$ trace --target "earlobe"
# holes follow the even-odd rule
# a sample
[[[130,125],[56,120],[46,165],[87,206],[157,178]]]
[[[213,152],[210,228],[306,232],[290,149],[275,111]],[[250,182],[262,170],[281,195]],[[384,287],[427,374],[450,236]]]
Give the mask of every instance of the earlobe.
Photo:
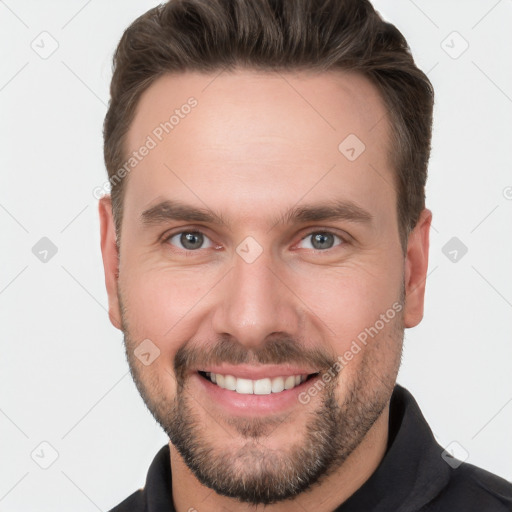
[[[405,283],[405,296],[404,325],[408,328],[413,327],[419,324],[423,317],[425,288],[428,265],[429,241],[429,236],[432,217],[432,212],[425,208],[421,213],[417,223],[415,227],[409,235],[405,265],[405,271],[404,275]]]
[[[118,293],[118,287],[119,255],[116,240],[115,226],[112,212],[111,197],[108,195],[101,198],[98,205],[100,222],[101,240],[101,247],[105,278],[105,282],[108,296],[109,308],[109,317],[112,324],[117,328],[121,330],[121,317]]]

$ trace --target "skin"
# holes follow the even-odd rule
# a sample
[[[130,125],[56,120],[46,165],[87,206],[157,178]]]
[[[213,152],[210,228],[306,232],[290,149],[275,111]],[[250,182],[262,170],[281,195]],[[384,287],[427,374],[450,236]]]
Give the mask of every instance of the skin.
[[[250,479],[265,471],[288,468],[298,448],[306,445],[307,427],[314,417],[327,420],[328,410],[341,433],[334,432],[330,450],[338,454],[308,488],[286,500],[265,506],[268,511],[332,510],[356,491],[373,473],[385,454],[388,436],[389,401],[399,367],[404,329],[416,326],[422,320],[432,212],[425,208],[409,237],[406,256],[400,248],[393,170],[389,163],[387,112],[376,88],[358,73],[337,72],[281,74],[239,70],[217,74],[184,73],[160,77],[142,96],[126,140],[128,153],[140,147],[152,131],[193,95],[199,103],[125,178],[124,214],[118,251],[109,195],[100,200],[101,242],[111,323],[123,331],[131,372],[148,407],[165,429],[177,428],[176,417],[187,419],[194,447],[210,447],[212,456],[201,461],[206,467],[223,456],[221,473]],[[207,397],[190,370],[194,363],[212,360],[217,343],[227,339],[234,351],[227,352],[228,362],[235,362],[235,355],[260,363],[278,362],[266,350],[273,342],[279,347],[292,340],[297,352],[290,352],[290,362],[320,364],[346,352],[358,335],[403,298],[403,308],[346,364],[333,381],[306,404],[297,403],[287,414],[233,417]],[[218,494],[198,479],[174,444],[170,441],[173,495],[176,511],[261,510],[265,507]],[[282,212],[296,205],[317,204],[340,198],[351,200],[373,216],[372,225],[344,220],[283,224],[274,222]],[[171,221],[144,226],[140,213],[164,199],[174,199],[219,213],[230,227],[212,223]],[[355,161],[349,161],[337,148],[348,134],[356,134],[367,148]],[[204,248],[187,251],[173,235],[182,231],[200,231],[206,235]],[[142,365],[133,352],[143,339],[150,339],[161,353],[149,366]],[[260,257],[248,264],[235,250],[248,235],[254,238],[262,249]],[[313,250],[311,234],[321,231],[337,235],[329,249]],[[176,368],[176,354],[188,353],[191,366],[182,365]]]

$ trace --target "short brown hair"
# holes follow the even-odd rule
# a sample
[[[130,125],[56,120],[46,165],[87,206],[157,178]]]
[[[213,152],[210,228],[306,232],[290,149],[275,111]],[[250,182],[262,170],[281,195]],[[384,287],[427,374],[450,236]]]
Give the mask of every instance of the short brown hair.
[[[248,68],[267,71],[287,71],[302,70],[323,71],[337,69],[356,71],[368,78],[379,90],[390,116],[390,155],[396,176],[397,212],[401,245],[405,254],[409,232],[414,228],[425,205],[425,188],[430,150],[434,96],[433,88],[427,77],[415,64],[406,40],[395,26],[384,21],[367,0],[171,0],[165,4],[152,8],[132,23],[124,32],[114,55],[110,102],[104,123],[104,158],[112,187],[111,193],[116,232],[119,240],[122,217],[123,185],[125,180],[114,180],[125,159],[124,139],[134,116],[136,105],[142,93],[158,78],[168,72],[192,71],[215,72],[224,69]]]

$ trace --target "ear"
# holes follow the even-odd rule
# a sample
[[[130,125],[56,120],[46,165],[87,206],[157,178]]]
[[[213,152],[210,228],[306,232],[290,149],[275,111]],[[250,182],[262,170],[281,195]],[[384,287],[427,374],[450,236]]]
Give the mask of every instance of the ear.
[[[108,296],[109,308],[109,317],[111,322],[116,328],[121,329],[121,317],[117,285],[118,280],[119,256],[116,241],[115,226],[112,212],[111,197],[107,195],[99,199],[99,210],[101,237],[101,247],[105,278],[105,282]]]
[[[405,301],[404,324],[407,328],[413,327],[419,324],[423,317],[425,288],[428,265],[429,239],[430,228],[432,219],[432,212],[425,208],[421,213],[416,225],[409,235],[405,265]]]

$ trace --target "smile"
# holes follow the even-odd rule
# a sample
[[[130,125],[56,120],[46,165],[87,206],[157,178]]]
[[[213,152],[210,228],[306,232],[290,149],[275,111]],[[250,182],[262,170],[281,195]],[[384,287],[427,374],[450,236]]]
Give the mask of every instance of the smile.
[[[283,376],[279,376],[271,378],[264,378],[256,380],[235,377],[229,374],[225,375],[217,373],[198,371],[201,376],[223,389],[233,391],[240,394],[245,394],[268,395],[272,393],[278,393],[292,389],[311,378],[318,374],[309,374]]]

